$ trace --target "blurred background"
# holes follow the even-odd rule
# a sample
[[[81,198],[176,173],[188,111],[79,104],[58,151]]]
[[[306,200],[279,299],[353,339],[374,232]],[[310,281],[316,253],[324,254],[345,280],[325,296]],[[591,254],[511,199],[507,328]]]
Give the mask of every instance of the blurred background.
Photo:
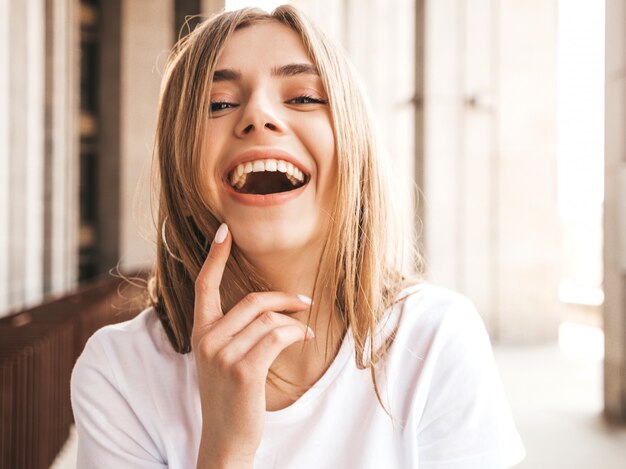
[[[396,200],[408,222],[407,234],[425,253],[428,281],[462,292],[474,301],[489,331],[500,373],[528,454],[520,468],[626,468],[626,131],[626,0],[293,0],[344,47],[362,78],[390,158]],[[3,398],[0,433],[1,467],[75,468],[76,437],[67,405],[71,365],[93,329],[122,316],[94,312],[119,291],[110,272],[141,276],[150,270],[155,249],[149,180],[152,143],[161,74],[170,47],[198,21],[185,17],[253,5],[269,10],[286,1],[184,0],[0,0],[0,181],[0,352]],[[36,355],[39,347],[58,347],[59,392],[39,378],[46,362]],[[64,324],[69,345],[63,345],[59,324]],[[66,412],[43,418],[45,408]],[[35,456],[34,445],[47,447]]]

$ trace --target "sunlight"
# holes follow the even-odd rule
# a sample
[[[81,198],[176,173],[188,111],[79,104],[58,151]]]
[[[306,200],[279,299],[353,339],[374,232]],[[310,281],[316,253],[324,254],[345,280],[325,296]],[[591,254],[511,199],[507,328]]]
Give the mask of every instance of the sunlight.
[[[604,0],[568,0],[559,2],[558,21],[558,159],[558,206],[561,222],[564,250],[564,268],[559,294],[560,300],[565,303],[599,306],[603,302],[602,285],[602,211],[604,186]]]
[[[569,355],[579,359],[586,360],[599,361],[604,358],[604,335],[601,328],[568,322],[562,322],[559,327],[559,345],[562,350]]]

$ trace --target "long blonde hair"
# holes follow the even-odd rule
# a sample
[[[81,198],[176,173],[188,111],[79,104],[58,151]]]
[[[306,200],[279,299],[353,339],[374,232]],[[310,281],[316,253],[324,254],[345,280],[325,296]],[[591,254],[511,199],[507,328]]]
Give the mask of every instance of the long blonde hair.
[[[319,29],[294,7],[282,5],[270,14],[258,9],[250,8],[219,14],[201,24],[174,47],[163,77],[155,143],[158,183],[158,235],[156,267],[150,282],[150,301],[156,310],[173,347],[179,354],[191,351],[190,338],[193,324],[194,282],[206,257],[208,246],[220,224],[209,201],[203,201],[201,172],[197,170],[203,158],[202,145],[209,113],[211,81],[218,58],[233,31],[261,22],[277,21],[297,32],[318,69],[328,97],[336,147],[337,167],[337,187],[327,239],[321,257],[313,294],[313,309],[321,292],[331,295],[346,328],[350,327],[354,338],[356,363],[359,368],[371,368],[375,391],[380,401],[374,366],[383,355],[387,347],[368,347],[369,340],[373,344],[377,326],[401,290],[419,279],[416,275],[404,276],[399,266],[398,253],[392,249],[402,244],[398,239],[387,239],[388,228],[393,227],[387,184],[382,168],[369,110],[351,66],[340,49],[331,43]],[[222,309],[227,312],[250,291],[268,291],[268,286],[237,247],[233,244],[221,286]],[[419,255],[415,254],[416,265],[421,265]],[[188,216],[200,213],[209,215],[200,217]]]

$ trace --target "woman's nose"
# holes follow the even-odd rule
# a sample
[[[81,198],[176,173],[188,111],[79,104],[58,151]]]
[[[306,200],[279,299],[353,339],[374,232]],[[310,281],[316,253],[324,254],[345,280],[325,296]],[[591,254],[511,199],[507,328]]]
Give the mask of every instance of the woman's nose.
[[[241,119],[237,127],[236,132],[239,137],[243,137],[256,132],[266,132],[281,133],[283,130],[283,125],[268,99],[258,99],[250,100],[247,104]]]
[[[260,128],[261,128],[261,126],[256,126],[252,123],[250,123],[244,128],[242,130],[241,134],[244,135],[248,134],[254,131],[255,127]],[[277,130],[277,126],[271,122],[267,122],[262,126],[262,128],[266,128],[270,130],[275,131]]]

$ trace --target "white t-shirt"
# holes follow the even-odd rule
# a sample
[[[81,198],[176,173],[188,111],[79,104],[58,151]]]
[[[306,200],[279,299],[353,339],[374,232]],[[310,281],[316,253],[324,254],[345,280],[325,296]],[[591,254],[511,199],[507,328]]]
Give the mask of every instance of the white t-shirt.
[[[389,319],[380,330],[380,339],[399,322],[396,336],[385,360],[386,371],[377,375],[384,404],[391,412],[393,420],[386,414],[376,398],[369,370],[356,368],[353,337],[349,329],[335,359],[321,379],[293,404],[279,411],[266,412],[263,439],[256,456],[255,468],[298,469],[344,468],[367,469],[395,468],[502,469],[515,465],[525,457],[525,450],[514,424],[497,372],[488,336],[481,318],[469,300],[449,290],[423,284],[404,290],[401,295],[412,293],[404,302],[391,308]],[[201,408],[193,353],[184,355],[174,352],[153,309],[147,309],[131,321],[102,328],[92,336],[75,366],[72,377],[72,404],[78,432],[78,468],[195,468],[201,431]]]

